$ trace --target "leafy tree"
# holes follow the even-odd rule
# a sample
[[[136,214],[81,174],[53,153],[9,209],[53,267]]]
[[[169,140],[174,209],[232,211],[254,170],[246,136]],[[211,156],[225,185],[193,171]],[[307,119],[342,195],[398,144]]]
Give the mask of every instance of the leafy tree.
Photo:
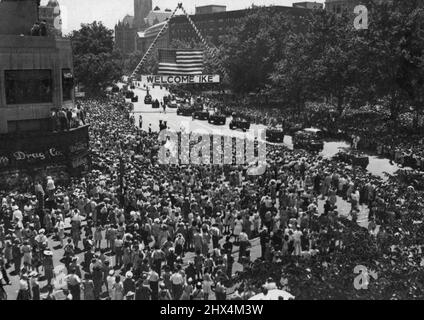
[[[282,13],[274,13],[271,8],[256,9],[243,18],[228,37],[224,40],[227,58],[225,61],[225,66],[229,74],[232,87],[235,92],[240,93],[259,92],[272,82],[270,76],[274,69],[274,64],[281,59],[283,50],[285,46],[285,35],[291,30],[298,25],[301,19],[295,19]]]
[[[91,94],[96,95],[102,92],[107,86],[121,78],[122,74],[122,57],[120,51],[114,51],[113,30],[108,29],[100,22],[95,21],[90,24],[82,24],[80,30],[73,31],[70,37],[72,44],[74,59],[75,76],[78,82],[86,88],[87,94]]]
[[[397,0],[381,3],[369,0],[365,3],[371,12],[369,29],[364,34],[367,50],[363,53],[366,55],[370,73],[366,75],[374,80],[378,95],[385,103],[391,114],[391,119],[396,125],[399,114],[413,107],[416,112],[422,112],[424,80],[423,72],[424,40],[423,23],[424,17],[423,2],[418,0]]]

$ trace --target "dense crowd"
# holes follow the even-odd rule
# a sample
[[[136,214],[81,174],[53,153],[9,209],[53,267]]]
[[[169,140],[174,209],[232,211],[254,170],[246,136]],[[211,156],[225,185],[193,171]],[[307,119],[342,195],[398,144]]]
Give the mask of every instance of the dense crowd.
[[[302,260],[344,247],[337,235],[337,228],[329,228],[340,219],[338,207],[341,198],[350,204],[349,218],[355,223],[364,208],[370,208],[365,223],[371,236],[380,239],[386,236],[385,228],[400,220],[417,193],[413,188],[400,187],[395,180],[382,181],[361,169],[353,169],[340,162],[323,158],[318,154],[299,150],[291,151],[282,146],[269,146],[267,171],[261,176],[248,176],[246,166],[161,166],[158,161],[158,133],[142,130],[136,127],[131,116],[131,106],[119,97],[104,99],[81,101],[78,109],[86,110],[89,124],[93,167],[90,173],[65,185],[60,185],[50,177],[36,182],[28,191],[0,192],[2,200],[0,212],[0,244],[2,253],[0,263],[3,284],[18,278],[19,284],[18,299],[25,300],[53,299],[58,298],[56,267],[63,264],[66,269],[66,289],[60,291],[65,299],[168,300],[248,299],[260,291],[262,286],[237,283],[235,275],[250,269],[258,261],[271,263],[288,256]],[[281,288],[288,286],[277,279],[267,279]],[[259,247],[252,244],[259,237]]]

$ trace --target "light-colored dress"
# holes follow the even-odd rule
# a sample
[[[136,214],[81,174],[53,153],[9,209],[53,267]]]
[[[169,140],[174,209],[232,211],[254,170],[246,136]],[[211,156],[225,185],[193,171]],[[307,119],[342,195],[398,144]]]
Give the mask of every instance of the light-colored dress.
[[[124,291],[122,282],[116,283],[116,281],[112,288],[113,293],[112,298],[112,300],[123,300],[123,291]]]

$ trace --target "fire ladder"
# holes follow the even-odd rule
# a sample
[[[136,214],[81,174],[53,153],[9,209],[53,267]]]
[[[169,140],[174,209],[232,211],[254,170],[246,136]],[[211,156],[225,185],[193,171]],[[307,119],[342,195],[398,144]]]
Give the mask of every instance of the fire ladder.
[[[181,9],[185,16],[188,20],[195,32],[198,37],[212,58],[214,63],[218,66],[222,75],[226,76],[227,74],[225,70],[222,66],[218,60],[218,48],[209,46],[207,42],[190,17],[180,2],[155,38],[154,40],[133,72],[129,78],[129,82],[136,78],[138,73],[139,73],[149,57],[156,46],[158,41],[163,35],[169,27],[169,24],[173,17],[175,16],[178,9]]]

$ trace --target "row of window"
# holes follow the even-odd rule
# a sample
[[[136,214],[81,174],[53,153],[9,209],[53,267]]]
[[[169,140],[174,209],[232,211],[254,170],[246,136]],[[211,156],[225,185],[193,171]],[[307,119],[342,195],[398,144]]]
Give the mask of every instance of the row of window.
[[[53,83],[52,70],[44,69],[36,69],[32,70],[5,70],[5,82],[6,102],[8,105],[38,103],[53,103]],[[70,69],[62,69],[62,82],[63,100],[66,101],[72,100],[72,94],[74,87],[74,80]]]

